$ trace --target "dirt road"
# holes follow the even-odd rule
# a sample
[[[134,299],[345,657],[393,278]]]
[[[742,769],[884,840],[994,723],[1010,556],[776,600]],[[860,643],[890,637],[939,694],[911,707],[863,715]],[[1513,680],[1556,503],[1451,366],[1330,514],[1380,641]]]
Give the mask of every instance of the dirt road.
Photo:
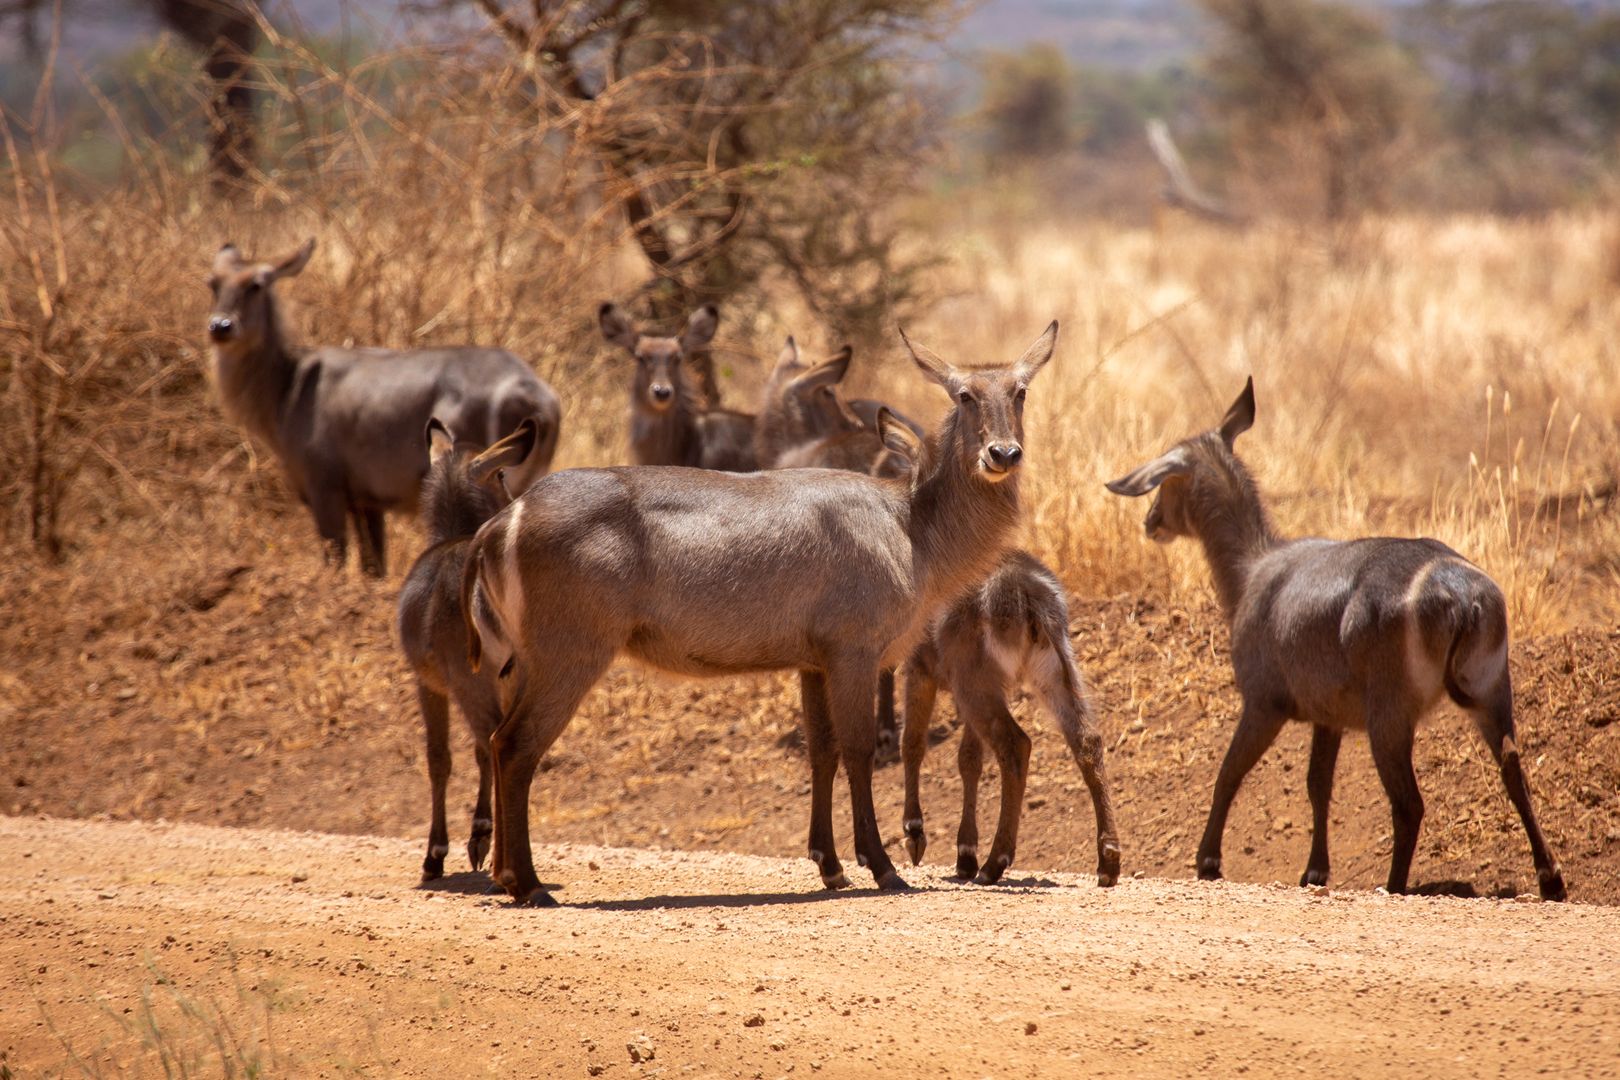
[[[507,1076],[993,1076],[1229,1073],[1362,1075],[1394,1066],[1412,1075],[1620,1075],[1620,917],[1611,908],[1395,896],[1136,878],[1105,892],[1081,877],[1014,872],[1014,886],[986,890],[950,883],[942,866],[909,871],[914,893],[820,892],[806,860],[562,846],[536,852],[545,879],[560,886],[558,910],[511,909],[462,866],[437,890],[415,888],[416,845],[404,841],[198,826],[0,818],[0,858],[11,871],[0,886],[0,1049],[15,1074],[160,1074],[167,1062],[257,1064],[266,1075]]]

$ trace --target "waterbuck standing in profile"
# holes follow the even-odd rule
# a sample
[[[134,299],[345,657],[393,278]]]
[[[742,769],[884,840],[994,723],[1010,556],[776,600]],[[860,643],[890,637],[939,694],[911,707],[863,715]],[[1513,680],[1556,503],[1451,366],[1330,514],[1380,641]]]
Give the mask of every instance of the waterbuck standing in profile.
[[[631,388],[631,451],[636,465],[679,465],[736,472],[753,471],[757,466],[754,451],[754,416],[718,407],[718,392],[707,349],[718,327],[718,310],[712,303],[693,312],[679,338],[643,335],[623,310],[611,303],[604,303],[597,314],[604,339],[626,350],[636,363]]]
[[[491,738],[496,802],[495,880],[521,902],[553,903],[534,872],[528,825],[529,793],[537,764],[614,658],[621,653],[677,675],[707,676],[798,669],[812,778],[810,854],[828,888],[849,884],[835,851],[831,822],[832,783],[841,755],[850,787],[857,855],[883,888],[903,888],[878,832],[871,787],[875,739],[873,704],[878,671],[906,658],[936,614],[992,571],[1017,526],[1025,389],[1053,354],[1058,330],[1055,321],[1013,366],[965,371],[906,341],[915,364],[954,399],[927,463],[904,481],[831,470],[793,470],[734,475],[679,468],[577,469],[547,476],[479,531],[462,592],[476,671],[484,663],[504,673],[505,719]],[[918,456],[914,433],[880,412],[882,436],[907,456]]]
[[[1469,713],[1499,766],[1502,781],[1528,835],[1542,897],[1561,901],[1567,895],[1562,874],[1537,824],[1515,737],[1505,598],[1489,576],[1444,544],[1428,539],[1285,540],[1274,531],[1251,475],[1234,453],[1235,439],[1253,425],[1255,408],[1252,378],[1216,429],[1185,440],[1106,487],[1118,495],[1139,496],[1158,491],[1144,522],[1147,535],[1159,543],[1194,536],[1203,546],[1230,631],[1232,658],[1243,706],[1236,733],[1219,770],[1210,814],[1197,854],[1199,878],[1220,879],[1222,837],[1230,805],[1243,779],[1290,719],[1314,725],[1307,783],[1313,814],[1312,847],[1301,884],[1325,884],[1329,875],[1327,827],[1336,758],[1344,731],[1364,730],[1392,809],[1394,840],[1387,890],[1405,892],[1424,809],[1412,763],[1415,728],[1444,696]]]
[[[208,324],[217,384],[227,413],[274,452],[297,495],[310,509],[329,556],[341,567],[347,551],[347,518],[353,521],[363,570],[378,577],[386,571],[384,512],[393,510],[414,511],[428,463],[420,434],[435,415],[462,436],[488,445],[532,418],[540,435],[537,451],[510,480],[517,491],[548,469],[557,444],[561,410],[556,394],[510,351],[483,347],[401,349],[328,347],[300,348],[289,343],[274,294],[275,283],[303,271],[316,244],[312,238],[290,254],[265,262],[249,262],[229,243],[217,253],[209,283],[215,297]]]
[[[423,485],[422,510],[429,544],[407,573],[398,599],[398,626],[402,648],[415,678],[425,732],[432,801],[430,832],[422,880],[440,878],[448,850],[446,791],[452,767],[449,740],[449,705],[453,700],[472,733],[479,775],[478,794],[467,851],[470,867],[479,869],[488,851],[492,829],[488,739],[502,717],[494,671],[474,672],[469,667],[467,629],[460,609],[460,591],[473,536],[481,525],[511,501],[511,478],[525,474],[530,458],[541,449],[540,429],[532,418],[525,418],[514,432],[487,449],[482,444],[456,440],[453,433],[435,417],[426,430],[430,467]]]

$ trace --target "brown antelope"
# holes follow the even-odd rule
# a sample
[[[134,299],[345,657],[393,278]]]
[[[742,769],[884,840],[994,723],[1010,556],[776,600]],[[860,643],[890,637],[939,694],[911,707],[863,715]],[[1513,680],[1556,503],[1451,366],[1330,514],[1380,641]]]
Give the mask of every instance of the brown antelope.
[[[1090,793],[1096,821],[1099,886],[1114,886],[1119,876],[1121,853],[1105,772],[1103,742],[1070,643],[1068,606],[1062,586],[1048,568],[1028,552],[1010,551],[981,586],[964,596],[934,624],[927,639],[912,654],[905,667],[906,702],[902,753],[905,777],[905,836],[912,865],[919,863],[926,847],[918,781],[937,691],[941,682],[951,692],[963,722],[957,760],[964,791],[957,845],[957,874],[980,885],[995,884],[1013,861],[1032,744],[1007,707],[1009,691],[1030,684],[1061,730]],[[989,855],[981,868],[978,861],[977,794],[986,742],[997,756],[1002,790],[999,821]]]
[[[756,459],[760,468],[824,467],[895,476],[909,470],[909,463],[889,454],[877,432],[875,415],[880,408],[887,408],[892,417],[911,429],[919,440],[926,436],[921,426],[883,403],[865,399],[847,401],[839,394],[839,385],[846,374],[854,351],[847,344],[831,358],[812,368],[802,362],[794,337],[789,337],[766,383],[754,432]],[[865,431],[867,438],[853,437]]]
[[[378,577],[386,571],[384,511],[414,511],[428,463],[419,441],[429,418],[436,416],[466,437],[487,444],[513,431],[524,418],[533,418],[540,435],[537,451],[511,482],[519,489],[548,468],[557,443],[561,410],[556,394],[512,353],[496,348],[472,347],[397,350],[324,346],[304,349],[289,343],[274,294],[274,284],[303,270],[316,244],[312,238],[291,254],[265,262],[249,262],[229,243],[216,256],[210,281],[214,302],[208,324],[216,379],[226,412],[275,453],[292,487],[311,511],[329,557],[342,567],[347,549],[347,518],[353,521],[363,570]]]
[[[398,603],[398,627],[402,647],[415,679],[425,731],[432,802],[430,833],[422,874],[424,882],[441,877],[447,852],[446,791],[452,765],[449,744],[449,704],[453,700],[472,733],[479,774],[478,794],[467,851],[470,867],[480,869],[489,848],[492,829],[488,741],[501,716],[494,672],[475,673],[469,669],[467,630],[460,608],[460,589],[473,537],[481,525],[511,501],[508,476],[524,476],[531,457],[542,449],[541,431],[533,418],[525,418],[514,432],[487,449],[477,443],[456,440],[452,432],[435,417],[426,430],[430,467],[423,485],[422,506],[429,544],[405,576]]]
[[[991,572],[1018,523],[1023,404],[1028,383],[1052,356],[1058,329],[1055,321],[1013,366],[962,371],[906,340],[915,364],[954,399],[926,466],[902,481],[831,470],[794,470],[737,475],[667,468],[578,469],[545,477],[479,531],[462,592],[476,671],[484,662],[505,673],[505,718],[491,739],[496,802],[495,880],[522,903],[553,904],[535,873],[527,828],[530,789],[537,763],[568,723],[582,698],[620,653],[676,675],[709,676],[799,669],[812,780],[809,851],[829,889],[849,884],[835,851],[831,822],[832,783],[841,754],[850,787],[857,855],[882,888],[904,888],[879,837],[871,790],[875,733],[873,706],[877,673],[908,655],[937,613]],[[881,412],[882,436],[901,452],[916,456],[915,436]]]
[[[754,471],[754,416],[718,407],[712,367],[706,363],[692,364],[694,357],[704,357],[718,325],[718,308],[706,304],[691,315],[680,337],[658,337],[642,334],[623,311],[610,302],[599,308],[599,323],[604,339],[627,350],[636,363],[631,392],[631,450],[636,465],[679,465],[736,472]],[[687,366],[696,366],[697,379],[686,375]]]
[[[1136,496],[1158,491],[1144,522],[1147,535],[1159,543],[1194,536],[1204,549],[1231,635],[1232,659],[1243,706],[1236,733],[1221,766],[1197,862],[1200,879],[1220,879],[1222,838],[1229,808],[1242,781],[1290,718],[1313,725],[1307,787],[1313,811],[1312,846],[1301,884],[1324,885],[1329,875],[1327,827],[1335,764],[1343,732],[1364,730],[1392,809],[1394,840],[1387,890],[1405,892],[1424,809],[1412,763],[1415,728],[1444,696],[1469,713],[1499,766],[1502,781],[1528,835],[1542,897],[1562,901],[1565,883],[1535,818],[1514,731],[1505,599],[1492,579],[1449,547],[1429,539],[1285,540],[1275,532],[1250,473],[1234,453],[1235,439],[1254,424],[1255,405],[1251,378],[1217,429],[1186,439],[1106,487],[1117,495]]]

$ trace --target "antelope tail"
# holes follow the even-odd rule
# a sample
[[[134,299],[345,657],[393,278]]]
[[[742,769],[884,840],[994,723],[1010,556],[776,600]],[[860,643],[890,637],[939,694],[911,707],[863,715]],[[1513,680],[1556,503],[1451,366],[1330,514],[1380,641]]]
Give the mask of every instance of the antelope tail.
[[[481,669],[483,644],[473,606],[476,601],[475,594],[482,570],[483,546],[479,539],[474,539],[473,549],[465,564],[461,589],[461,610],[468,636],[468,658],[471,671],[476,673]]]

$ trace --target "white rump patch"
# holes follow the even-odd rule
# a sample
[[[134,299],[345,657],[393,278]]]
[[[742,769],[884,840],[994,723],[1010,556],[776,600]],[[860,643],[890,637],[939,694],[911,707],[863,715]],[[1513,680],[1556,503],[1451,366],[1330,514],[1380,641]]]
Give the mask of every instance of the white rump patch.
[[[503,621],[514,633],[522,626],[524,617],[524,598],[518,548],[524,504],[521,499],[510,505],[510,519],[505,528],[505,538],[500,604]]]
[[[1412,580],[1403,599],[1405,614],[1405,659],[1408,684],[1425,706],[1432,703],[1443,691],[1445,654],[1432,654],[1424,639],[1418,613],[1418,606],[1433,571],[1443,560],[1437,559],[1423,566]]]

